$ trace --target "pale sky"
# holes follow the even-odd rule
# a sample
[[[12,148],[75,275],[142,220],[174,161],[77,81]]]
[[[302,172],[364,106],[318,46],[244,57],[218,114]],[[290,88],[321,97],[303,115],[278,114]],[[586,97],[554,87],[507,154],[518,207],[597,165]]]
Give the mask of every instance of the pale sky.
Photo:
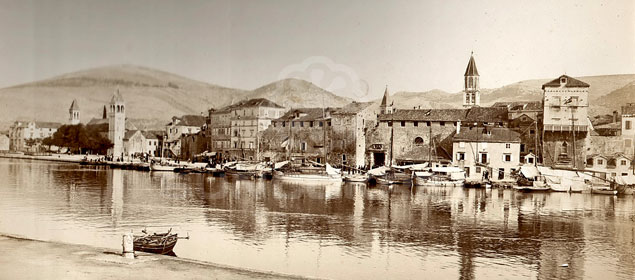
[[[302,77],[341,95],[350,95],[351,88],[368,88],[368,96],[358,95],[359,99],[378,98],[387,84],[391,91],[420,91],[439,89],[454,92],[462,89],[462,77],[470,55],[473,50],[483,87],[492,88],[526,79],[554,78],[563,73],[574,76],[635,73],[635,1],[368,1],[161,1],[157,0],[141,1],[8,1],[0,0],[0,88],[88,68],[117,64],[131,64],[155,68],[198,80],[228,87],[251,89],[290,75]]]

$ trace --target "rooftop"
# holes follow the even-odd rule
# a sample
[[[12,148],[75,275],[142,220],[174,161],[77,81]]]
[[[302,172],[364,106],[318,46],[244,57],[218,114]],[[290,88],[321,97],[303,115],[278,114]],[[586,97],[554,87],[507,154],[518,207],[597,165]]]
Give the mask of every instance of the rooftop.
[[[339,114],[343,115],[350,114],[356,114],[365,109],[373,105],[375,103],[371,102],[358,102],[354,101],[341,108],[335,110],[332,114]]]
[[[475,61],[473,55],[471,55],[470,59],[467,66],[464,76],[479,76],[478,71],[476,67]]]
[[[465,142],[478,142],[497,143],[501,143],[520,142],[520,137],[519,133],[513,131],[507,128],[499,127],[472,127],[468,128],[462,128],[459,133],[455,134],[453,137],[453,141],[456,142],[460,141]]]
[[[492,107],[504,107],[508,109],[508,111],[541,111],[543,110],[541,101],[512,101],[508,102],[497,102],[492,105]]]
[[[167,124],[170,125],[189,126],[200,127],[206,124],[206,118],[205,116],[197,115],[184,115],[180,117],[173,117],[173,121]],[[174,125],[175,120],[179,120],[179,122],[175,124]]]
[[[407,109],[405,110],[398,110],[391,114],[380,114],[378,118],[379,121],[390,121],[388,120],[397,121],[451,121],[464,120],[466,117],[467,109]]]
[[[71,106],[69,109],[71,111],[76,111],[80,110],[79,106],[78,105],[78,101],[77,103],[76,99],[73,99]]]
[[[295,109],[292,109],[286,113],[281,117],[273,121],[291,121],[289,120],[298,121],[309,121],[322,120],[327,119],[330,113],[338,109],[330,108],[299,108]]]
[[[566,75],[561,75],[561,76],[547,83],[542,85],[542,89],[544,89],[547,87],[562,87],[560,86],[569,87],[590,87],[590,85],[577,79],[571,77]],[[564,77],[566,82],[562,85],[561,81]]]

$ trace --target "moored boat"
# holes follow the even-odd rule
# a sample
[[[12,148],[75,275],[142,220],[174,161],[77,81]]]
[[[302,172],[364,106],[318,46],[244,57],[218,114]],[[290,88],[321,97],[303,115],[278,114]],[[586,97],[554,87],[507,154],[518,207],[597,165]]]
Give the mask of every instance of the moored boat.
[[[172,234],[171,229],[166,233],[159,233],[147,234],[145,230],[141,232],[145,234],[141,236],[135,236],[133,242],[133,246],[135,251],[139,251],[144,252],[164,255],[172,253],[175,246],[179,238],[177,234]],[[184,238],[185,239],[189,239],[189,236]]]
[[[174,172],[175,168],[177,168],[177,166],[169,165],[153,164],[151,165],[150,166],[150,171],[165,171]]]

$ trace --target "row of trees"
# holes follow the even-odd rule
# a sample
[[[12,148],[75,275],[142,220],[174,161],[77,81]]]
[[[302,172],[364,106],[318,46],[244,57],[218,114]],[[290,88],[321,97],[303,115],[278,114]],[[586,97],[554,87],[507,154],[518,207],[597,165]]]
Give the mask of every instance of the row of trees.
[[[51,146],[66,147],[73,153],[78,153],[82,154],[88,152],[100,154],[106,154],[108,149],[113,146],[112,142],[107,138],[101,135],[97,126],[86,126],[82,124],[75,125],[63,125],[50,137],[43,139],[42,144],[50,147]]]

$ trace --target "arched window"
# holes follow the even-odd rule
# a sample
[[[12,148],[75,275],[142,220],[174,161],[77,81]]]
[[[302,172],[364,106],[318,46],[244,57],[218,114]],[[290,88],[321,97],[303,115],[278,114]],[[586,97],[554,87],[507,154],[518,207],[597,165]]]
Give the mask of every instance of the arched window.
[[[414,140],[414,144],[418,146],[423,145],[424,142],[422,137],[416,137]]]
[[[121,105],[121,112],[124,112],[124,105]]]

